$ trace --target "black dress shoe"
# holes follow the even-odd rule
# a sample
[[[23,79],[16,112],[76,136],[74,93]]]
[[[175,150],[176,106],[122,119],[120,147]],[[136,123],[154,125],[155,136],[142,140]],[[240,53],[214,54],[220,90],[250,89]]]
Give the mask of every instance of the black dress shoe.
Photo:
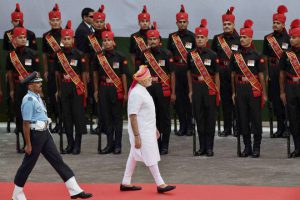
[[[133,186],[135,185],[131,186],[126,186],[122,184],[120,184],[120,191],[135,191],[140,190],[143,188],[139,186]]]
[[[295,158],[300,156],[300,152],[298,150],[294,150],[296,151],[293,151],[290,155],[291,158]]]
[[[167,149],[163,149],[160,151],[160,155],[164,155],[168,154],[168,150]]]
[[[209,149],[210,150],[207,150],[206,156],[209,157],[210,157],[214,156],[214,152],[213,151]]]
[[[73,149],[72,153],[73,155],[77,155],[80,154],[80,150],[78,149]]]
[[[285,130],[282,134],[282,138],[288,138],[290,134],[289,130]]]
[[[186,134],[184,130],[180,129],[178,129],[180,130],[176,132],[177,137],[178,136],[182,136]]]
[[[101,152],[100,150],[99,154],[109,154],[113,152],[113,147],[107,147],[109,146],[105,147]]]
[[[62,152],[62,154],[71,154],[73,151],[73,147],[69,146],[67,146]]]
[[[113,152],[113,154],[121,154],[121,148],[115,148]]]
[[[76,195],[71,196],[71,199],[79,199],[77,198],[82,199],[87,199],[92,197],[93,195],[90,193],[85,193],[84,191]]]
[[[283,133],[283,131],[282,130],[278,130],[273,134],[273,138],[281,138]]]
[[[194,130],[190,129],[188,129],[186,133],[186,136],[193,136],[194,132]]]
[[[97,128],[91,130],[90,134],[97,135],[98,135],[100,131],[99,126],[95,127]]]
[[[195,152],[195,156],[202,156],[206,154],[206,150],[200,149],[199,150]]]
[[[242,152],[240,157],[247,157],[252,155],[252,151],[250,150],[245,150]]]
[[[226,130],[222,131],[219,135],[221,137],[228,137],[226,136],[231,135],[231,131],[224,131]]]
[[[157,192],[160,193],[164,193],[175,189],[177,187],[175,186],[167,185],[167,186],[163,188],[161,187],[157,187]]]
[[[253,151],[252,156],[250,157],[255,158],[261,157],[260,156],[260,152],[258,151]]]

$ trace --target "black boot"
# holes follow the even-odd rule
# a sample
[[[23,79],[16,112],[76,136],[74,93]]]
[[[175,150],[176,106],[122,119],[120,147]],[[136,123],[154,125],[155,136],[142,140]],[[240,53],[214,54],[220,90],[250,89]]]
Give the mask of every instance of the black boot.
[[[273,135],[274,138],[281,138],[283,135],[283,130],[282,129],[278,129]]]
[[[243,152],[241,153],[241,157],[247,157],[252,155],[252,147],[250,146],[245,146],[245,148]]]
[[[252,158],[256,158],[260,157],[260,148],[262,136],[261,134],[254,134],[253,150]]]
[[[107,135],[107,143],[106,147],[101,151],[97,153],[101,154],[109,154],[113,152],[114,151],[113,136],[113,132],[109,133]]]
[[[73,147],[69,145],[62,151],[62,154],[71,154],[73,151]]]
[[[232,133],[231,129],[229,130],[225,130],[222,132],[221,132],[219,136],[222,137],[227,137],[228,135],[232,135]]]

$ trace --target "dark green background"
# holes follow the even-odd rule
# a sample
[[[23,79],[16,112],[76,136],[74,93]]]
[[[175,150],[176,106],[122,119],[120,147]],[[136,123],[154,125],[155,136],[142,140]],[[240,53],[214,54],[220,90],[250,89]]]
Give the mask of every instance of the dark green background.
[[[0,121],[6,121],[7,111],[6,102],[5,100],[7,96],[6,95],[5,73],[5,63],[4,52],[0,50],[0,59],[1,57],[0,63],[1,69],[2,89],[4,94],[4,98],[2,103],[0,106]],[[129,52],[129,38],[123,37],[118,37],[116,38],[117,48],[118,50],[124,53],[127,58],[128,58],[130,69],[131,75],[132,73],[132,65]],[[262,41],[256,40],[254,43],[258,51],[261,52],[262,48]],[[41,40],[40,37],[37,41],[40,57],[41,61],[42,59],[41,44]],[[263,111],[263,119],[266,120],[268,119],[267,110],[265,105],[265,107]],[[166,39],[163,39],[163,44],[165,47],[167,42]],[[3,40],[0,40],[0,46],[2,47]]]

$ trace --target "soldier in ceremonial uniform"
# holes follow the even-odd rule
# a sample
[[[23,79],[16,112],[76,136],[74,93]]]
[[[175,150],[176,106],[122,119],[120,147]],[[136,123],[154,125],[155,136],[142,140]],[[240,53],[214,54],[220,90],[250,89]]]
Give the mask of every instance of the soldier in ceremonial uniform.
[[[50,126],[50,131],[56,133],[58,132],[60,127],[59,128],[58,116],[59,116],[58,103],[55,98],[56,88],[55,67],[54,63],[55,53],[56,53],[54,49],[52,48],[50,43],[51,43],[54,39],[58,45],[59,43],[60,47],[62,47],[61,38],[61,29],[62,31],[61,25],[62,21],[61,20],[61,13],[57,4],[55,4],[54,8],[49,13],[49,23],[51,27],[51,30],[43,34],[42,42],[44,73],[44,78],[47,83],[47,95],[46,102],[48,106],[50,112],[50,116],[54,115],[54,117],[56,120],[56,126],[52,129]]]
[[[16,47],[13,43],[13,36],[12,38],[13,33],[13,29],[18,26],[23,26],[24,20],[23,16],[23,12],[21,12],[20,7],[18,3],[16,3],[16,7],[14,12],[11,13],[11,22],[13,26],[13,28],[4,32],[3,41],[3,49],[5,52],[5,56],[6,56],[8,52],[15,49]],[[27,29],[27,38],[25,46],[30,48],[34,50],[37,50],[37,46],[35,34],[31,31]],[[13,121],[14,115],[12,110],[13,108],[13,104],[12,99],[9,98],[9,86],[7,83],[7,105],[9,114],[8,118],[9,116],[7,127],[8,131],[10,128],[10,121]],[[18,130],[15,129],[15,133],[17,134]],[[8,78],[6,74],[6,79]]]
[[[33,50],[26,46],[27,38],[27,30],[22,27],[16,27],[13,31],[12,40],[16,48],[8,53],[6,61],[6,68],[9,87],[9,91],[10,98],[14,104],[14,112],[16,116],[16,132],[17,134],[21,132],[24,140],[23,130],[21,110],[20,110],[22,99],[26,94],[27,90],[25,86],[19,84],[21,79],[25,78],[30,72],[39,70],[39,60],[37,52]],[[22,151],[17,145],[17,151],[22,153]]]
[[[81,189],[76,180],[73,171],[64,162],[56,147],[52,137],[48,129],[48,125],[51,121],[48,117],[46,108],[41,98],[40,94],[42,90],[42,79],[39,77],[37,72],[34,72],[21,81],[28,90],[28,91],[22,101],[21,110],[22,110],[23,124],[26,142],[24,159],[16,174],[14,181],[15,185],[12,197],[13,200],[26,200],[23,188],[41,153],[58,173],[65,183],[72,200],[77,198],[86,199],[92,197],[92,194],[86,193]]]
[[[85,120],[84,115],[84,106],[86,102],[86,83],[85,76],[82,75],[86,70],[86,61],[84,57],[82,52],[77,49],[73,47],[74,41],[74,32],[71,28],[71,21],[68,21],[66,28],[61,30],[61,41],[63,45],[62,51],[59,51],[56,55],[54,62],[56,68],[57,88],[57,95],[59,95],[61,99],[64,126],[67,137],[68,145],[63,153],[71,153],[75,155],[81,153],[81,144],[82,134],[87,132]],[[73,133],[73,125],[75,125],[75,138],[74,140]]]
[[[152,85],[147,88],[154,101],[156,109],[156,115],[157,119],[156,121],[158,129],[162,136],[158,139],[159,144],[160,154],[163,155],[168,154],[170,133],[171,131],[170,103],[174,103],[176,99],[175,88],[175,74],[173,68],[173,60],[171,52],[161,47],[160,43],[161,41],[159,32],[156,28],[156,22],[154,22],[153,26],[154,27],[147,32],[147,42],[150,47],[150,49],[145,48],[145,49],[140,56],[141,63],[148,66],[152,77]],[[142,46],[143,42],[138,45]]]
[[[168,48],[173,54],[174,65],[176,76],[176,102],[175,104],[176,112],[178,116],[180,124],[180,129],[176,134],[179,136],[186,135],[190,136],[193,134],[192,125],[192,109],[191,104],[189,100],[188,93],[188,83],[186,74],[187,72],[187,53],[195,47],[195,37],[193,33],[187,29],[189,21],[188,20],[188,13],[186,13],[183,5],[181,5],[181,10],[176,15],[176,24],[179,30],[169,35],[168,44]]]
[[[102,32],[105,31],[105,22],[106,16],[104,12],[104,5],[101,5],[101,6],[97,12],[94,12],[93,17],[93,21],[92,25],[95,32],[88,35],[87,34],[86,41],[86,45],[84,49],[84,52],[86,55],[87,60],[89,68],[88,89],[88,103],[91,107],[92,111],[92,113],[96,113],[95,110],[97,111],[98,119],[98,125],[100,125],[100,127],[98,127],[91,131],[91,134],[96,134],[100,132],[104,132],[102,116],[100,115],[100,111],[97,107],[94,97],[93,75],[93,71],[92,66],[91,68],[93,58],[97,52],[102,51],[101,44],[102,44],[101,39]]]
[[[139,66],[141,62],[139,59],[139,55],[141,54],[141,50],[139,46],[138,45],[136,40],[143,40],[144,43],[146,43],[147,39],[147,35],[146,37],[147,32],[149,29],[151,24],[150,19],[150,15],[147,11],[147,7],[144,5],[142,12],[138,15],[138,21],[140,28],[140,29],[138,32],[134,33],[130,36],[130,47],[129,52],[130,52],[133,65],[134,66]],[[136,69],[132,70],[135,71],[135,70]]]
[[[280,70],[280,96],[283,103],[285,105],[288,112],[288,116],[290,123],[290,128],[293,138],[295,150],[289,155],[293,158],[300,156],[300,119],[299,115],[300,111],[299,102],[300,104],[300,66],[299,62],[300,58],[300,19],[296,19],[292,21],[290,31],[289,30],[291,48],[287,51],[283,53],[282,58],[281,56],[279,64]]]
[[[273,16],[273,32],[265,36],[263,46],[263,54],[267,57],[268,65],[268,74],[267,79],[269,99],[272,103],[277,121],[277,132],[274,133],[273,137],[283,137],[285,132],[284,122],[285,118],[285,113],[283,104],[280,98],[279,75],[279,60],[284,51],[286,51],[290,46],[290,41],[289,43],[290,38],[285,28],[285,24],[286,18],[285,14],[287,12],[287,8],[283,5],[278,7],[277,12]]]
[[[127,101],[127,86],[128,66],[128,62],[125,57],[119,52],[115,50],[115,46],[114,35],[109,24],[106,24],[106,31],[102,32],[102,41],[104,49],[103,53],[97,54],[94,59],[93,63],[94,67],[94,86],[95,90],[94,95],[97,103],[99,100],[99,104],[104,124],[104,129],[107,136],[107,144],[104,149],[99,151],[100,154],[108,154],[113,152],[115,154],[121,154],[122,140],[123,119],[122,121],[123,106]]]
[[[220,93],[222,101],[222,107],[224,123],[224,130],[220,136],[227,136],[232,134],[233,107],[232,99],[231,98],[232,94],[231,87],[231,81],[230,68],[229,63],[232,52],[237,51],[239,48],[240,41],[239,40],[239,36],[235,29],[235,17],[233,14],[234,7],[232,7],[222,16],[223,28],[223,33],[214,36],[212,43],[211,49],[217,53],[218,58],[220,62]]]
[[[262,117],[261,113],[264,103],[267,99],[264,76],[265,65],[265,61],[261,55],[252,47],[253,30],[251,28],[253,24],[252,20],[246,20],[243,28],[240,29],[240,39],[241,47],[239,51],[234,53],[230,61],[232,81],[233,99],[235,106],[237,106],[239,131],[243,138],[245,148],[240,157],[246,157],[251,156],[254,158],[260,157],[260,147],[262,136]],[[253,149],[251,142],[251,131],[254,136]]]
[[[195,154],[199,156],[203,155],[212,156],[214,155],[213,150],[215,130],[217,105],[218,105],[220,101],[219,90],[220,86],[219,71],[218,61],[216,53],[210,49],[206,47],[208,39],[208,30],[206,27],[207,23],[206,19],[201,19],[201,25],[195,29],[196,44],[196,48],[189,53],[187,57],[188,69],[187,73],[188,77],[189,89],[189,93],[190,99],[193,105],[193,113],[197,123],[197,128],[199,137],[200,149]]]
[[[11,23],[12,23],[14,28],[20,25],[21,22],[22,26],[21,24],[22,27],[24,23],[23,12],[21,12],[19,4],[17,2],[15,11],[11,13]],[[14,45],[12,42],[12,35],[13,29],[12,29],[5,31],[3,38],[3,50],[8,51],[15,49]],[[27,38],[25,46],[30,48],[34,50],[37,50],[36,36],[35,35],[33,32],[27,29]]]

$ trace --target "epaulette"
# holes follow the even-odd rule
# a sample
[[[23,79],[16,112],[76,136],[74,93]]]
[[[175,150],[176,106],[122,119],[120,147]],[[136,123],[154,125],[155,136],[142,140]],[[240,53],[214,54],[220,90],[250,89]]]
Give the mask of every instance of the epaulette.
[[[33,98],[32,97],[28,97],[27,100],[29,101],[33,101]]]

